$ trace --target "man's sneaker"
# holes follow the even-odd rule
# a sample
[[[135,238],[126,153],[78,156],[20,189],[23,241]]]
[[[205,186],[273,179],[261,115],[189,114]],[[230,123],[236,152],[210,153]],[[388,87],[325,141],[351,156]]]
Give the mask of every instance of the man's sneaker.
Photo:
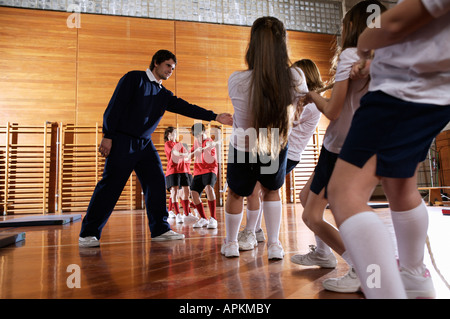
[[[177,214],[176,217],[176,223],[184,223],[184,215],[180,213],[181,214]]]
[[[359,279],[354,268],[350,268],[346,275],[338,278],[330,278],[323,281],[323,286],[326,290],[343,293],[352,293],[357,292],[361,290],[360,280]]]
[[[249,230],[245,229],[238,233],[238,240],[239,250],[244,250],[242,251],[250,250],[254,249],[257,245],[258,244],[256,238],[255,233]]]
[[[401,267],[400,273],[406,292],[408,299],[432,299],[436,298],[436,294],[432,280],[429,270],[425,268],[422,274],[418,275],[412,274],[407,270]]]
[[[282,246],[280,242],[272,244],[268,247],[268,258],[269,260],[278,259],[283,259],[285,253]]]
[[[292,256],[291,259],[292,262],[300,265],[309,266],[319,266],[325,268],[335,268],[337,264],[337,260],[333,253],[331,253],[326,256],[322,256],[316,252],[316,245],[310,245],[310,252],[306,254],[297,254]]]
[[[208,224],[208,220],[204,219],[206,218],[202,218],[199,220],[194,224],[193,223],[193,228],[199,228],[206,227]]]
[[[176,218],[176,215],[172,210],[168,212],[168,217],[171,218]]]
[[[99,247],[100,245],[100,243],[98,239],[94,236],[89,236],[85,237],[79,237],[79,247]]]
[[[239,246],[237,242],[233,242],[227,243],[224,239],[224,241],[221,247],[221,254],[225,256],[226,257],[239,257]]]
[[[259,229],[258,231],[255,231],[256,238],[257,242],[264,242],[266,240],[265,235],[263,229]]]
[[[210,229],[216,229],[218,225],[217,220],[211,217],[208,223],[207,228]]]
[[[152,241],[165,241],[176,240],[180,240],[185,238],[185,236],[186,235],[177,233],[172,230],[170,230],[160,235],[153,238],[152,237]]]

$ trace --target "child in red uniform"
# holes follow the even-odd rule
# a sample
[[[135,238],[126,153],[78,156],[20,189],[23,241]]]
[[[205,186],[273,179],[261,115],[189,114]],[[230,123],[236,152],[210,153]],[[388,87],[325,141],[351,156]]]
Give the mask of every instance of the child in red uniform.
[[[208,228],[217,228],[216,207],[216,198],[214,190],[214,186],[217,180],[218,166],[215,145],[216,144],[212,139],[207,136],[205,126],[201,123],[195,123],[191,129],[191,133],[194,137],[194,144],[191,150],[194,157],[194,175],[191,187],[193,202],[201,217],[193,226],[195,228],[207,227]],[[206,217],[200,195],[205,188],[211,217],[210,216],[209,222]]]
[[[177,142],[177,130],[173,127],[168,127],[165,131],[164,135],[165,145],[165,153],[167,157],[166,180],[166,187],[170,192],[169,209],[174,211],[177,223],[184,223],[184,218],[183,214],[180,214],[177,193],[181,186],[182,192],[181,196],[184,213],[187,217],[189,213],[189,187],[192,180],[192,176],[190,166],[190,158],[189,153],[182,143]]]

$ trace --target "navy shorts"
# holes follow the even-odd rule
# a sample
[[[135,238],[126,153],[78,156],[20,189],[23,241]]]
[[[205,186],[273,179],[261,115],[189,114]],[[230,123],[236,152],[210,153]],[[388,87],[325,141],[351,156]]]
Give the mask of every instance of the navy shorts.
[[[268,158],[262,158],[257,155],[255,159],[250,152],[242,152],[237,150],[232,146],[230,144],[227,167],[227,183],[231,190],[238,195],[243,197],[250,196],[253,192],[255,186],[258,180],[262,186],[270,190],[278,190],[284,184],[286,172],[287,152],[287,147],[281,151],[278,157],[272,160]]]
[[[318,162],[315,168],[314,172],[314,176],[310,186],[310,190],[318,196],[322,190],[325,189],[324,197],[327,198],[327,187],[329,182],[337,160],[339,154],[328,151],[324,146],[322,146]]]
[[[339,156],[343,160],[356,166],[362,168],[372,156],[376,154],[376,175],[381,177],[400,178],[408,178],[413,177],[419,163],[424,161],[433,140],[450,121],[450,106],[416,103],[404,101],[386,94],[380,91],[366,93],[362,98],[360,108],[356,111],[352,121],[351,127]]]
[[[296,167],[299,162],[300,161],[293,161],[289,159],[287,159],[286,170],[286,175],[287,175]]]
[[[188,173],[175,173],[168,176],[166,176],[166,187],[169,192],[172,187],[182,188],[180,187],[184,186],[190,186],[190,185],[192,181],[192,175]]]
[[[208,184],[212,187],[214,187],[217,180],[217,177],[215,173],[211,172],[209,173],[199,175],[195,175],[192,182],[191,187],[190,187],[192,191],[196,191],[200,195],[204,189]]]

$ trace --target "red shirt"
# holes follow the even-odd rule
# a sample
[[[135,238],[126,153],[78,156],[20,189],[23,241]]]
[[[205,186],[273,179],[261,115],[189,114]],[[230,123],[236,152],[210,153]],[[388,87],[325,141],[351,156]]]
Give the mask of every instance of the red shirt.
[[[203,150],[201,154],[196,154],[194,157],[194,175],[200,175],[212,172],[213,173],[218,174],[218,166],[216,152],[216,147],[211,147]],[[200,147],[197,139],[194,139],[194,144],[191,150],[191,152]],[[202,141],[202,148],[204,148],[207,142],[213,142],[212,138],[207,138]]]
[[[177,173],[187,173],[191,174],[190,163],[190,159],[186,160],[184,157],[173,154],[173,149],[181,153],[187,153],[187,151],[183,144],[179,142],[167,141],[165,144],[165,152],[168,162],[167,161],[166,176],[168,176]]]

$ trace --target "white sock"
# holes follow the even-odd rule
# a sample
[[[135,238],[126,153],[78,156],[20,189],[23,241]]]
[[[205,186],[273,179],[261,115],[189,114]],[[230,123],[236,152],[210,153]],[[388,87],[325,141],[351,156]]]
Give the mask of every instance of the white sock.
[[[238,214],[230,214],[226,212],[225,213],[226,233],[226,242],[236,242],[237,240],[239,230],[241,222],[243,217],[243,213],[242,212]]]
[[[348,251],[346,250],[341,256],[347,263],[350,267],[354,268],[354,265],[350,255]]]
[[[262,205],[264,213],[264,217],[266,226],[268,241],[268,245],[274,244],[279,242],[279,234],[281,222],[282,205],[281,201],[263,201],[263,205]]]
[[[416,275],[421,275],[425,267],[423,263],[425,246],[428,226],[428,210],[424,202],[412,210],[400,212],[391,211],[391,214],[396,236],[400,266],[406,269],[410,272]]]
[[[393,242],[387,229],[383,223],[374,212],[369,211],[367,212],[362,212],[352,216],[344,221],[339,228],[345,246],[349,252],[360,281],[365,296],[369,299],[405,299],[406,295],[397,264]]]
[[[263,213],[263,208],[262,203],[260,207],[258,219],[255,227],[255,231],[257,231],[261,230],[261,226]]]
[[[246,229],[252,232],[255,232],[255,230],[257,223],[259,217],[260,209],[256,210],[249,210],[247,207],[246,225],[245,229]]]
[[[316,246],[316,252],[320,255],[324,256],[328,256],[332,252],[331,248],[316,235],[315,234]]]

